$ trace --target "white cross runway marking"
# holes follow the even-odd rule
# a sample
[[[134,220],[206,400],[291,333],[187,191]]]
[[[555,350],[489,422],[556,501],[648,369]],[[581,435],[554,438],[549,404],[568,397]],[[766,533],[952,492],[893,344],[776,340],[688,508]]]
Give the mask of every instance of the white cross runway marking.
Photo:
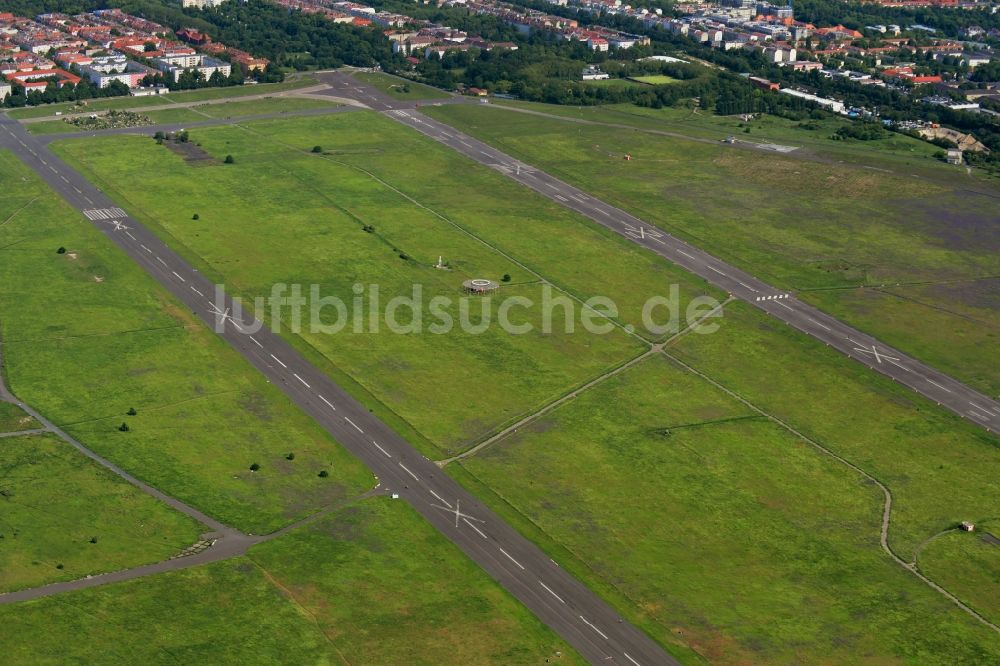
[[[460,519],[468,521],[470,520],[485,524],[485,521],[461,512],[460,505],[460,500],[456,500],[456,505],[453,509],[449,504],[447,507],[434,504],[430,505],[455,515],[455,527],[458,528]]]
[[[132,228],[128,226],[123,222],[119,220],[108,220],[113,226],[115,231],[126,231]]]
[[[870,348],[863,346],[858,346],[853,349],[856,351],[868,355],[872,355],[879,364],[882,364],[883,359],[891,361],[899,361],[899,357],[893,357],[883,353],[878,352],[877,347],[873,344]],[[851,342],[855,342],[852,339]]]

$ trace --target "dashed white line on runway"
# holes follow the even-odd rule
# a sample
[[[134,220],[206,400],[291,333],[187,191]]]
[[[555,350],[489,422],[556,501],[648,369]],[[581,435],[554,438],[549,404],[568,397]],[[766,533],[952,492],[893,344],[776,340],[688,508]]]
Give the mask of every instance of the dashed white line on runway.
[[[470,527],[478,533],[483,539],[488,539],[488,536],[466,518],[461,519]]]
[[[586,624],[590,627],[603,638],[606,640],[609,640],[607,635],[596,626],[590,622],[584,617],[580,614],[580,619]]]
[[[972,402],[968,403],[974,408],[988,414],[995,415],[997,414],[989,409]]]
[[[925,378],[928,382],[950,393],[952,393],[952,391],[946,387],[928,378]]]
[[[499,551],[502,553],[516,565],[521,569],[525,571],[525,567],[520,563],[506,551],[502,547],[498,546]]]
[[[829,327],[815,319],[811,317],[807,317],[808,320],[814,323],[824,329],[828,331],[832,329]]]
[[[776,301],[778,305],[779,305],[791,311],[793,309],[782,301],[778,300],[780,301]]]
[[[692,255],[682,250],[677,250],[678,252],[679,253],[684,255],[688,257],[693,260],[696,258]]]
[[[183,282],[186,282],[186,280],[180,275],[175,271],[171,271],[175,277],[176,277]]]
[[[974,410],[967,410],[967,413],[978,420],[985,421],[983,422],[988,422],[989,418],[987,415],[979,413]]]
[[[303,379],[297,374],[293,372],[293,376],[301,383],[308,388],[312,387]]]
[[[133,240],[137,240],[135,236],[133,235],[128,231],[125,231],[126,235]]]
[[[391,458],[392,457],[390,453],[382,447],[376,442],[373,441],[372,444],[387,457]]]
[[[560,195],[556,194],[557,195],[554,195],[557,200],[564,202],[568,202],[568,199]]]
[[[147,247],[144,245],[140,245],[140,247],[148,253],[151,253],[151,250]]]
[[[396,463],[411,477],[415,480],[419,482],[419,478],[408,468],[401,462]]]
[[[167,266],[166,262],[161,258],[157,256],[158,257],[155,257],[157,261],[163,265],[163,266]]]
[[[336,411],[336,407],[331,403],[323,396],[322,395],[318,395],[319,398],[329,407],[333,410]]]
[[[283,368],[287,368],[287,365],[277,357],[273,354],[270,354],[271,358],[273,359],[280,364]]]
[[[200,296],[204,297],[204,294],[194,286],[189,287],[196,293]]]
[[[715,272],[721,275],[726,276],[726,274],[722,271],[710,265],[706,265],[706,267]]]
[[[565,601],[549,587],[543,582],[539,581],[539,584],[554,597],[559,601],[565,605]]]
[[[636,666],[641,666],[641,664],[634,659],[627,653],[623,652],[624,656],[633,664]]]
[[[359,432],[363,433],[364,431],[358,426],[349,418],[345,416],[345,420],[351,425]]]
[[[428,489],[431,494],[437,499],[447,506],[448,508],[452,508],[452,505],[433,490],[432,489]]]

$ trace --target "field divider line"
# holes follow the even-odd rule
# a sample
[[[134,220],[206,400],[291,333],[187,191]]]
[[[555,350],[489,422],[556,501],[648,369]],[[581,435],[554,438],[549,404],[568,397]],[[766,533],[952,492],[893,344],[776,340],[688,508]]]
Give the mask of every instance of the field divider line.
[[[729,388],[664,350],[660,352],[677,365],[706,381],[755,412],[767,418],[798,438],[809,444],[817,450],[851,469],[876,485],[882,492],[884,497],[883,512],[880,530],[880,546],[896,563],[951,601],[958,607],[1000,635],[1000,628],[963,602],[956,596],[918,571],[915,566],[903,560],[889,545],[888,532],[890,525],[893,497],[887,485],[871,474],[795,428],[783,420],[771,414]]]

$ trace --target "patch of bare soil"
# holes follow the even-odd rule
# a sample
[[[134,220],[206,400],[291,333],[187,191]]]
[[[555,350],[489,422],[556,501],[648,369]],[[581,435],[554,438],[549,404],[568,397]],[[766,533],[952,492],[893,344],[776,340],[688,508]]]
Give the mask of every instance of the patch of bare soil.
[[[163,145],[176,154],[182,157],[188,164],[195,165],[208,165],[221,163],[210,154],[195,143],[189,141],[185,142],[175,141],[164,141]]]

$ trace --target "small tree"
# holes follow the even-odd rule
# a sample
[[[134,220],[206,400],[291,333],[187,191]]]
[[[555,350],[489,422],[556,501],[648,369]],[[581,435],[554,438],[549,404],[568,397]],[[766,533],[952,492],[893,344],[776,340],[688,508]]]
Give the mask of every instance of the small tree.
[[[510,274],[504,274],[502,277],[502,282],[510,282],[512,278]]]
[[[295,459],[295,456],[294,452],[290,452],[285,456],[286,460],[290,461]]]
[[[224,160],[225,165],[226,164],[233,164],[235,160],[233,156],[231,155],[227,155]]]
[[[314,153],[321,153],[323,148],[319,145],[315,145],[312,149],[313,154]]]
[[[319,472],[318,476],[321,478],[325,478],[329,476],[329,474],[327,470],[323,470]]]
[[[57,250],[57,254],[65,254],[67,251],[65,247],[59,247]]]
[[[126,422],[122,422],[120,426],[118,428],[119,431],[124,432],[128,432],[130,429]]]
[[[260,465],[256,462],[251,464],[249,468],[251,472],[255,472],[259,470],[260,469]]]
[[[127,415],[132,416],[138,415],[137,414],[137,412],[134,407],[128,410]]]
[[[191,219],[194,220],[198,220],[200,219],[200,215],[198,213],[194,213]]]
[[[165,135],[163,131],[157,131],[154,135],[154,139],[160,142],[165,138]]]
[[[97,542],[97,538],[96,536],[92,536],[89,541],[89,543],[94,544],[98,543]]]

